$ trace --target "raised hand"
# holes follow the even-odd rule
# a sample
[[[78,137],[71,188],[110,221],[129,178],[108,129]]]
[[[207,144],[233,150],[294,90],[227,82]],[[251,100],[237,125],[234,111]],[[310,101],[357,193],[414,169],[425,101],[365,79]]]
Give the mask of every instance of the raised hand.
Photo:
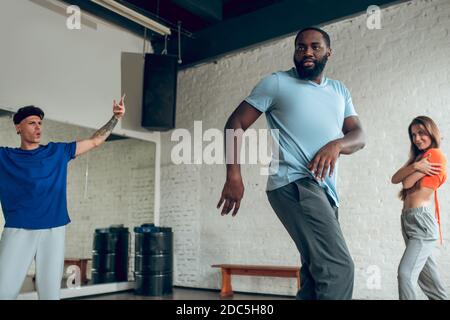
[[[113,112],[116,119],[120,119],[124,116],[125,112],[125,107],[124,103],[125,93],[121,98],[118,104],[115,99],[113,102]]]

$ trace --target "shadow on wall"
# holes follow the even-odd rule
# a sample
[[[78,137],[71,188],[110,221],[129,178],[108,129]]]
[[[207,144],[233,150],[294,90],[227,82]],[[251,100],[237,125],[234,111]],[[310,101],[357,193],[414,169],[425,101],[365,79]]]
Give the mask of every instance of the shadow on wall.
[[[5,117],[9,118],[13,118],[12,117],[14,113],[14,112],[1,109],[0,110],[0,118],[5,118],[3,117],[7,118]]]

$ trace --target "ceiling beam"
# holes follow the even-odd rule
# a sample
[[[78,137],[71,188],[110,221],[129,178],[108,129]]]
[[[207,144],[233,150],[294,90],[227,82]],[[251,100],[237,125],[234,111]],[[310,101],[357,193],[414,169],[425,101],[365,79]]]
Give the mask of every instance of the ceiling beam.
[[[292,34],[304,27],[322,24],[365,12],[370,5],[384,6],[402,2],[407,0],[347,0],[343,1],[329,0],[286,0],[247,14],[215,24],[194,34],[194,38],[190,39],[183,37],[182,46],[182,69],[214,58],[276,38]],[[177,53],[176,43],[172,42],[170,52]],[[161,44],[155,42],[154,46],[160,53]]]
[[[198,16],[210,22],[214,22],[221,21],[223,16],[222,5],[222,0],[172,0],[172,2]]]
[[[340,1],[332,0],[283,0],[274,4],[241,16],[217,22],[209,27],[194,33],[192,37],[181,36],[181,52],[182,64],[179,69],[189,67],[199,63],[218,58],[226,54],[254,46],[260,43],[292,34],[304,27],[315,25],[320,25],[333,21],[364,13],[370,5],[377,5],[381,7],[408,1],[409,0],[344,0]],[[106,19],[127,29],[141,36],[143,35],[144,28],[137,24],[89,1],[83,0],[60,0],[67,3],[79,5],[82,9]],[[219,0],[171,0],[185,6],[197,6],[197,11],[207,8],[206,3],[223,3]],[[151,39],[156,53],[160,53],[164,48],[164,38],[150,31],[147,36]],[[178,50],[177,36],[175,32],[169,42],[168,50],[169,54],[176,54]],[[206,4],[200,10],[201,4]]]

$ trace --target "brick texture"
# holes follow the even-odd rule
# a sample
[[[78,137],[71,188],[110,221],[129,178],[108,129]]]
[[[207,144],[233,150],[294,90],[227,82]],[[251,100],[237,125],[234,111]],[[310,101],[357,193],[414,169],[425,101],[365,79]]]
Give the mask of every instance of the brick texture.
[[[450,0],[416,0],[382,9],[381,30],[369,30],[366,26],[366,13],[322,26],[331,36],[334,53],[326,69],[327,76],[344,82],[351,92],[358,113],[368,137],[366,148],[352,156],[341,156],[338,188],[341,198],[340,222],[356,265],[354,299],[397,299],[397,267],[404,249],[400,228],[401,202],[395,197],[400,187],[390,184],[390,177],[407,159],[409,144],[406,129],[413,117],[424,113],[436,120],[444,138],[449,137],[450,123],[447,110],[450,103],[450,62],[449,58]],[[271,209],[265,194],[266,177],[259,176],[259,165],[243,165],[242,170],[246,192],[240,210],[235,218],[221,216],[216,208],[225,178],[225,167],[221,165],[172,165],[169,152],[175,143],[170,141],[170,132],[162,135],[163,149],[161,220],[174,227],[176,239],[176,284],[202,288],[220,288],[220,276],[218,270],[209,266],[214,263],[239,263],[295,265],[299,263],[299,256],[293,243]],[[218,60],[185,70],[179,76],[177,127],[193,130],[194,121],[202,120],[203,130],[210,128],[222,129],[229,115],[262,77],[274,71],[290,69],[292,65],[294,35],[229,55]],[[295,294],[295,280],[289,279],[234,277],[233,284],[234,290],[268,293]],[[444,282],[450,286],[450,252],[446,241],[450,230],[447,214],[449,207],[448,185],[439,189],[444,238],[444,245],[437,248]],[[262,116],[252,127],[266,128],[265,120]],[[445,138],[442,148],[448,155],[450,147]],[[372,285],[374,277],[379,279],[379,287]]]

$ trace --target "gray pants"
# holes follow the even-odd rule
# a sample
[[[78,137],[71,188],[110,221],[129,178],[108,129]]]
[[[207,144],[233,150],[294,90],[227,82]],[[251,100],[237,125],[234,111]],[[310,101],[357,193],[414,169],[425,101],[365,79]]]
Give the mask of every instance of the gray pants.
[[[297,294],[298,299],[306,300],[327,299],[335,300],[352,298],[354,278],[354,264],[347,248],[338,220],[338,210],[334,206],[324,190],[315,180],[308,178],[302,178],[283,187],[267,192],[269,202],[296,245],[300,253],[302,264],[300,272],[301,286]]]
[[[438,236],[438,227],[437,222],[431,209],[424,207],[403,210],[401,217],[401,221],[402,233],[406,244],[406,248],[400,263],[398,270],[398,274],[399,296],[400,300],[414,300],[417,298],[415,289],[417,282],[422,290],[430,300],[441,300],[446,299],[446,292],[439,275],[436,262],[433,254]]]
[[[28,270],[34,258],[36,265],[36,285],[39,299],[44,300],[56,300],[60,298],[60,290],[64,267],[65,226],[55,228],[36,230],[31,230],[15,228],[4,228],[0,242],[0,300],[11,299],[16,299],[19,294]]]

